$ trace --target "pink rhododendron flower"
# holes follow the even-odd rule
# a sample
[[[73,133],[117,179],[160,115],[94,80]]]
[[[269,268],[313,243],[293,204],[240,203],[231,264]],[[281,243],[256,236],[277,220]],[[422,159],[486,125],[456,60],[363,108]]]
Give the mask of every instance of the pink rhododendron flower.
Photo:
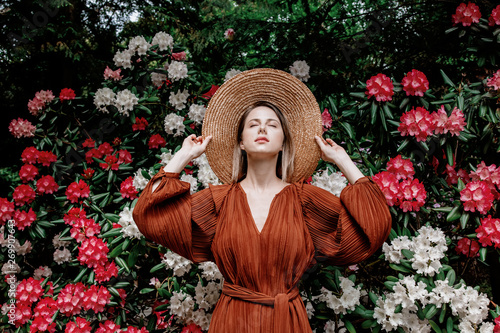
[[[34,116],[37,116],[40,111],[45,107],[45,103],[36,97],[31,100],[29,100],[28,104],[27,104],[29,112]]]
[[[475,231],[479,240],[483,247],[494,245],[496,248],[500,248],[500,219],[496,219],[491,217],[491,215],[487,215],[489,216],[481,219],[481,224]]]
[[[148,125],[148,123],[146,119],[142,117],[140,118],[136,117],[135,119],[135,123],[132,126],[132,130],[134,131],[141,130],[145,130]]]
[[[118,154],[118,164],[127,163],[131,163],[132,161],[132,156],[130,152],[122,149],[117,152]]]
[[[322,114],[322,124],[323,122],[324,131],[325,131],[330,128],[331,128],[332,124],[332,118],[328,110],[328,109],[325,108]]]
[[[54,93],[50,90],[40,90],[40,91],[35,93],[35,98],[39,99],[41,101],[46,104],[51,102],[55,97],[53,94]]]
[[[94,157],[99,159],[102,158],[103,154],[96,148],[92,148],[92,149],[86,152],[85,154],[85,158],[87,163],[90,164],[94,162]]]
[[[477,241],[464,237],[465,238],[461,238],[457,243],[457,245],[455,248],[456,253],[458,254],[462,254],[468,257],[475,257],[479,256],[479,248],[480,250],[479,244]]]
[[[401,193],[400,200],[400,207],[404,212],[413,211],[419,211],[424,204],[427,197],[427,193],[422,183],[420,183],[418,179],[404,179],[400,184],[400,189]]]
[[[468,4],[462,3],[456,8],[456,13],[452,15],[452,20],[455,25],[460,23],[464,26],[469,26],[473,23],[479,23],[479,19],[481,18],[481,14],[479,8],[476,4],[469,2]]]
[[[53,153],[49,151],[39,151],[38,154],[37,162],[43,165],[44,166],[50,166],[50,164],[56,161],[57,161],[57,156]]]
[[[76,241],[80,243],[86,239],[99,234],[101,230],[100,224],[95,223],[94,219],[90,218],[80,218],[75,220],[72,224],[72,228],[70,232],[71,237],[75,239]]]
[[[66,326],[64,333],[91,333],[92,331],[91,323],[89,322],[85,319],[80,317],[76,317],[74,321],[69,321]]]
[[[458,182],[458,178],[461,178],[462,180],[465,184],[469,182],[470,182],[471,179],[468,173],[463,169],[459,169],[459,172],[455,171],[455,168],[449,165],[446,165],[446,169],[445,171],[447,174],[446,182],[447,180],[448,185],[457,184]]]
[[[483,160],[477,167],[475,172],[470,172],[470,176],[472,180],[476,181],[480,180],[486,182],[490,190],[493,195],[495,200],[500,198],[500,194],[497,190],[496,186],[500,186],[500,167],[497,168],[494,164],[488,166],[487,167]]]
[[[128,198],[132,200],[136,198],[137,198],[138,191],[136,189],[133,184],[133,178],[134,177],[130,176],[122,182],[120,188],[120,192],[123,198]]]
[[[118,269],[115,263],[113,262],[105,262],[94,267],[95,279],[97,282],[101,283],[107,281],[108,281],[113,277],[117,277],[118,275]]]
[[[105,311],[105,306],[109,303],[111,298],[111,294],[105,286],[100,286],[92,285],[85,291],[83,299],[83,309],[87,311],[92,309],[94,313],[99,313]]]
[[[55,181],[55,179],[50,175],[45,175],[40,178],[37,182],[36,186],[37,188],[37,192],[40,194],[51,194],[58,190],[59,186]]]
[[[14,203],[5,198],[0,198],[0,225],[3,225],[6,221],[11,219],[14,214],[15,207]]]
[[[122,79],[123,77],[124,76],[120,75],[121,71],[121,69],[118,69],[114,71],[109,68],[109,66],[107,66],[105,70],[103,75],[105,80],[111,80],[118,81]]]
[[[51,297],[43,297],[37,304],[34,310],[33,321],[30,327],[30,332],[42,332],[49,331],[50,333],[54,333],[56,330],[56,323],[51,319],[58,309],[57,306],[57,302]]]
[[[365,94],[370,98],[374,95],[377,101],[391,101],[394,94],[394,87],[392,82],[390,78],[383,74],[380,73],[375,76],[372,76],[366,83],[366,90]]]
[[[399,200],[400,192],[399,183],[396,175],[388,171],[384,171],[377,174],[372,177],[373,181],[378,185],[385,197],[389,206],[394,206]]]
[[[497,7],[493,9],[491,14],[489,18],[489,25],[492,26],[496,25],[500,25],[500,5],[497,6]]]
[[[22,211],[16,210],[14,215],[14,219],[16,223],[16,227],[20,230],[24,230],[25,227],[29,227],[35,221],[37,216],[35,212],[33,211],[31,207],[28,211]]]
[[[76,182],[71,183],[67,188],[65,194],[70,202],[75,203],[79,201],[80,199],[87,198],[89,197],[90,191],[89,187],[84,181],[80,179],[78,183]]]
[[[473,181],[468,183],[464,189],[460,193],[460,198],[464,205],[464,210],[473,212],[478,211],[482,214],[486,214],[487,211],[491,208],[493,203],[494,197],[489,188],[487,183],[483,181]]]
[[[132,326],[130,326],[128,327],[126,332],[129,333],[149,333],[149,331],[144,327],[140,329],[137,328]]]
[[[59,98],[62,101],[67,100],[71,100],[75,99],[76,96],[74,90],[70,88],[63,88],[60,93]]]
[[[154,148],[165,147],[166,143],[165,139],[159,134],[155,134],[151,136],[149,140],[148,145],[150,149]]]
[[[425,92],[429,89],[429,83],[424,73],[413,68],[412,71],[408,72],[402,81],[403,89],[406,93],[407,96],[423,96]]]
[[[16,301],[24,304],[30,306],[35,302],[41,297],[43,293],[43,289],[41,286],[42,280],[37,280],[31,277],[27,279],[24,279],[18,284],[16,292]]]
[[[182,61],[186,60],[186,54],[183,50],[182,52],[174,53],[172,53],[172,59],[178,61]]]
[[[455,107],[452,112],[445,125],[445,134],[448,130],[452,135],[459,136],[460,132],[463,131],[466,125],[465,119],[464,115],[462,111]]]
[[[94,332],[97,333],[121,333],[122,331],[119,325],[110,320],[107,320],[103,323],[99,323],[99,328]]]
[[[226,30],[224,34],[225,39],[228,39],[226,40],[232,41],[234,39],[235,31],[231,28],[230,28]]]
[[[19,173],[20,179],[25,183],[34,180],[35,178],[38,174],[38,168],[32,164],[24,164],[20,169]]]
[[[487,80],[487,86],[494,88],[496,90],[500,89],[500,70],[498,70],[492,77]]]
[[[416,137],[417,141],[425,141],[429,135],[432,135],[435,128],[433,118],[429,112],[425,108],[421,107],[417,107],[416,109],[413,109],[403,114],[400,119],[401,122],[398,129],[402,136],[406,136],[408,135]]]
[[[21,158],[24,163],[34,164],[37,163],[38,157],[40,152],[34,147],[28,147],[24,149],[21,155]]]
[[[9,125],[9,131],[15,138],[28,137],[33,137],[35,132],[36,128],[30,121],[20,118],[16,119],[12,119],[11,123]]]
[[[102,239],[93,236],[88,238],[84,239],[79,247],[78,259],[82,265],[85,264],[89,267],[95,267],[99,265],[102,265],[107,262],[107,256],[109,249],[106,244]]]
[[[408,159],[403,159],[400,154],[396,157],[391,159],[387,164],[387,172],[395,174],[397,180],[409,178],[412,179],[415,173],[412,162]]]
[[[35,197],[35,191],[28,185],[23,184],[18,186],[14,189],[13,196],[14,201],[17,206],[21,206],[25,204],[29,204],[34,201]]]
[[[69,225],[72,225],[79,222],[81,219],[85,219],[86,217],[86,213],[84,209],[81,209],[77,207],[74,207],[69,210],[63,217],[64,222]]]

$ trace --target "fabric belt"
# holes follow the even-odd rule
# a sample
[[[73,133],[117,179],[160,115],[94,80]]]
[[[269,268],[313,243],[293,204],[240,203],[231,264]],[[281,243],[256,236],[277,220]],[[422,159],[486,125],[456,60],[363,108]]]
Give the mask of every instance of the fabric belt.
[[[288,302],[296,298],[299,294],[299,289],[295,286],[286,293],[279,293],[274,297],[237,285],[224,281],[222,293],[230,297],[253,303],[274,307],[274,333],[289,333],[291,330],[290,323],[291,325],[291,320]]]

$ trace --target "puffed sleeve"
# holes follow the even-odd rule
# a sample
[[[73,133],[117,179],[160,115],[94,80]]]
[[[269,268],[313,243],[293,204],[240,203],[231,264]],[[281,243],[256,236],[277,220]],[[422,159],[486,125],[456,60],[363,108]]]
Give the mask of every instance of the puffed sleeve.
[[[205,189],[190,196],[190,184],[179,180],[179,173],[167,173],[162,169],[151,179],[141,194],[133,210],[133,218],[139,230],[146,238],[164,246],[184,257],[196,263],[213,259],[210,249],[215,232],[216,222],[216,211],[211,189]],[[152,185],[157,179],[161,180],[157,188],[152,193]]]
[[[357,263],[371,256],[383,243],[389,235],[391,227],[391,217],[385,197],[379,188],[370,177],[364,177],[357,180],[355,184],[349,185],[343,189],[339,198],[327,191],[313,185],[303,184],[300,194],[305,221],[316,250],[316,261],[321,262],[337,265],[345,265]]]

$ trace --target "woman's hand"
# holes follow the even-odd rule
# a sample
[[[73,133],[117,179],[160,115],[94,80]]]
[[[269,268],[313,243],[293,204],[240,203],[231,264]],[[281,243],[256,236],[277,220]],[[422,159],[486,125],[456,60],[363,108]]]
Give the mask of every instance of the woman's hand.
[[[321,158],[326,161],[334,163],[338,166],[340,170],[348,180],[352,185],[360,178],[364,177],[364,176],[351,159],[343,147],[340,146],[330,139],[326,139],[326,140],[319,136],[315,136],[316,142],[321,150]]]
[[[181,149],[176,153],[170,161],[164,168],[164,172],[180,173],[191,160],[196,158],[205,152],[206,148],[208,144],[211,140],[212,136],[208,136],[205,138],[201,137],[197,137],[193,134],[184,139]]]

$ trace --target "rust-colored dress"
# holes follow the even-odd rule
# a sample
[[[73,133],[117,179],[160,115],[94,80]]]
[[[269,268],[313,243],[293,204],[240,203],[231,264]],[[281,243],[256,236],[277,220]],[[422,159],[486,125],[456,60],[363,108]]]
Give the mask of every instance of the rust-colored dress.
[[[311,332],[305,307],[296,286],[305,271],[315,260],[340,265],[356,263],[372,255],[382,244],[390,233],[391,219],[385,198],[376,184],[368,177],[362,178],[342,191],[340,199],[326,190],[301,182],[290,184],[280,191],[273,199],[265,225],[260,233],[255,225],[244,190],[239,183],[213,186],[191,195],[189,183],[180,181],[178,173],[165,173],[162,168],[150,181],[142,193],[133,211],[133,217],[140,231],[148,238],[197,263],[209,260],[216,263],[224,278],[223,290],[212,317],[209,333],[245,333],[272,332],[276,333]],[[158,179],[162,179],[159,185],[152,194],[152,185]]]

